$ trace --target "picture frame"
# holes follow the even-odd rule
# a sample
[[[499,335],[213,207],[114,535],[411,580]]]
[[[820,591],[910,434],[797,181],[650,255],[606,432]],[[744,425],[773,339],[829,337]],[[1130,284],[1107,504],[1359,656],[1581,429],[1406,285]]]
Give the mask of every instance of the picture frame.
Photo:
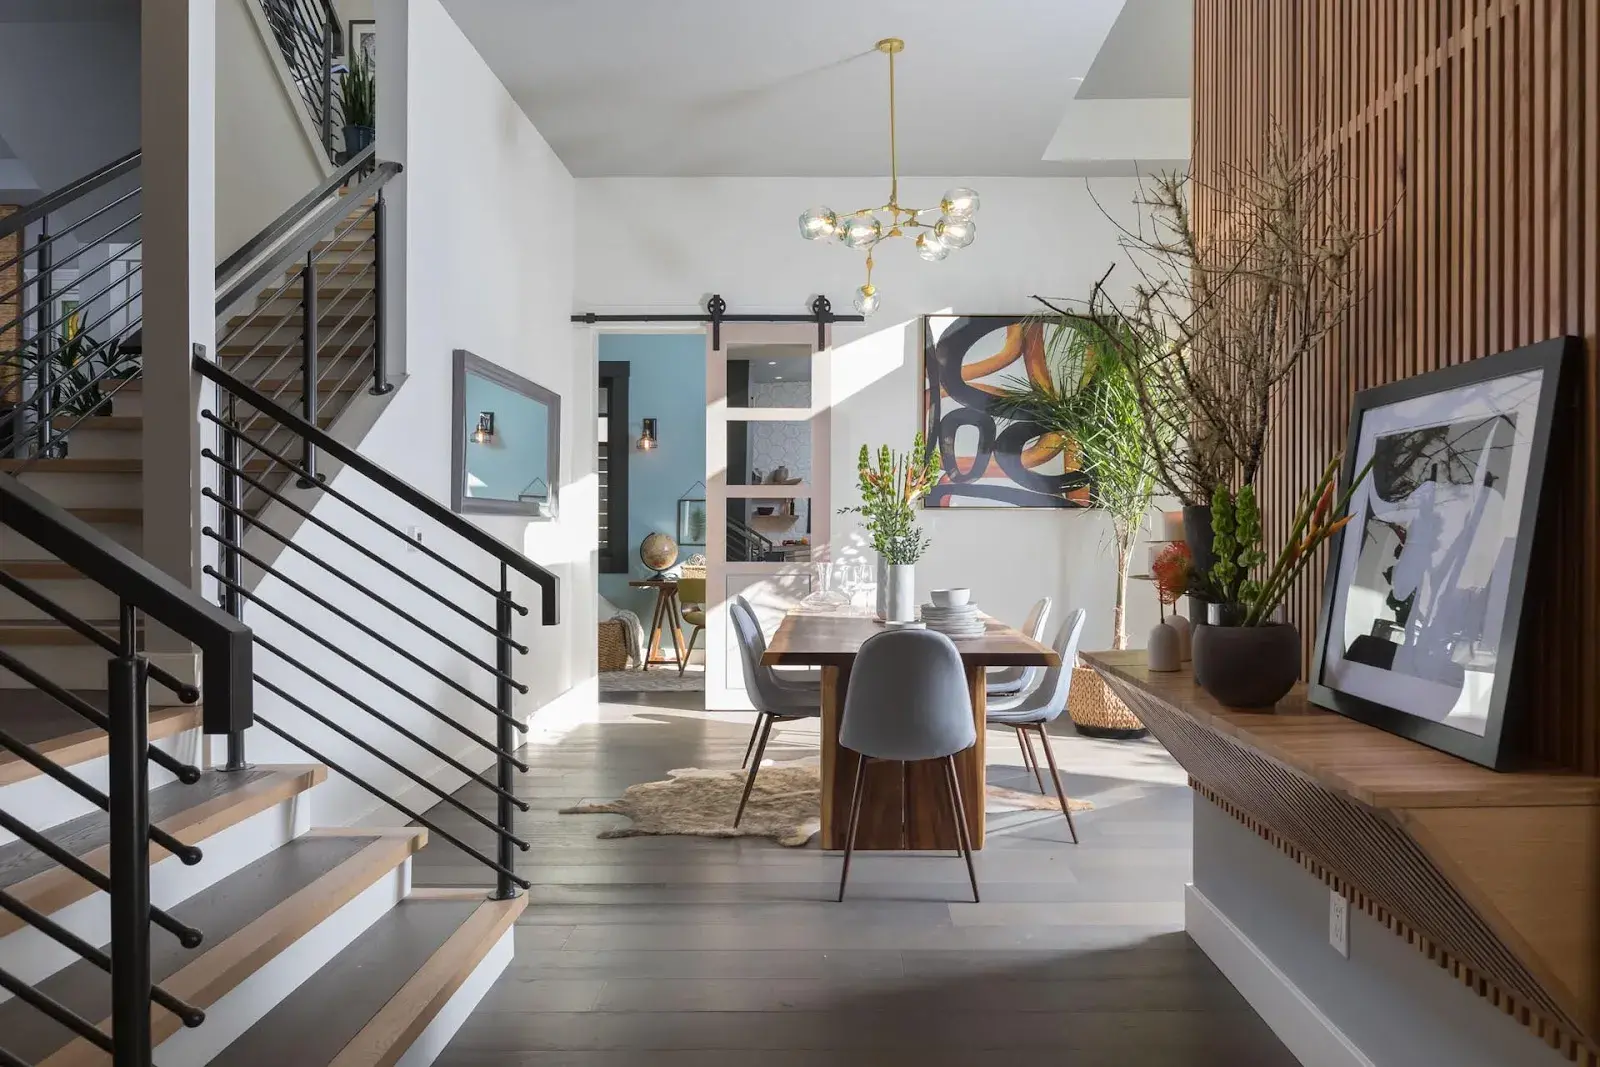
[[[1069,451],[1040,455],[1040,428],[993,412],[991,396],[980,387],[986,383],[998,386],[1022,375],[1048,375],[1045,358],[1047,325],[1036,316],[1017,314],[939,314],[921,316],[921,424],[930,448],[938,453],[940,478],[923,502],[923,508],[974,509],[1076,509],[1093,507],[1092,486],[1087,474],[1071,465]]]
[[[350,19],[347,23],[347,30],[345,42],[345,54],[347,66],[363,59],[368,63],[370,71],[377,72],[376,21],[371,19]]]
[[[677,503],[676,539],[680,547],[706,547],[709,524],[705,498],[680,498]]]
[[[1572,399],[1561,394],[1583,349],[1581,338],[1560,337],[1359,392],[1352,405],[1340,485],[1372,464],[1350,501],[1349,521],[1332,541],[1307,695],[1314,704],[1492,769],[1504,769],[1514,757],[1507,745],[1524,702],[1528,655],[1523,632],[1528,580],[1550,494],[1545,484],[1553,440],[1559,440]]]

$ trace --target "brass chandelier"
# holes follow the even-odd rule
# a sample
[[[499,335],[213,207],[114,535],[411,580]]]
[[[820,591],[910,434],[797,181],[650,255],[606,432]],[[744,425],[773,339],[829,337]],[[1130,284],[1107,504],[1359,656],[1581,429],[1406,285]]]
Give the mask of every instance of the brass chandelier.
[[[879,308],[880,299],[872,281],[873,251],[882,240],[901,237],[913,238],[919,255],[932,263],[945,259],[952,250],[968,247],[976,237],[974,216],[979,206],[979,195],[971,188],[957,187],[945,192],[938,208],[908,208],[898,203],[898,174],[895,133],[895,97],[894,56],[905,48],[900,38],[887,38],[877,42],[876,48],[887,55],[889,63],[889,141],[891,164],[891,187],[887,204],[840,214],[823,205],[806,210],[799,218],[800,234],[809,240],[836,240],[848,247],[866,252],[866,282],[855,292],[854,308],[864,316],[870,315]]]

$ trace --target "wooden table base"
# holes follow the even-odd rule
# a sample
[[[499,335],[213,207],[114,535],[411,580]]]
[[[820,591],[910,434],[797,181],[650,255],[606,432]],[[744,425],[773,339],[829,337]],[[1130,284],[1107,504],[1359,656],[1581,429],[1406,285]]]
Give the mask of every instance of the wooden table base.
[[[688,654],[681,626],[681,610],[676,583],[669,585],[653,585],[657,592],[657,599],[640,669],[647,670],[652,666],[671,666],[681,668]],[[675,657],[670,659],[661,654],[660,641],[666,635],[663,631],[671,635]]]
[[[958,848],[955,820],[949,804],[941,760],[901,764],[874,761],[868,765],[856,846],[857,850],[954,850]],[[843,849],[848,828],[849,799],[858,756],[838,745],[839,725],[849,673],[847,666],[823,666],[821,746],[822,792],[821,838],[824,849]],[[986,668],[968,666],[967,675],[977,730],[977,744],[954,757],[973,849],[984,847]]]

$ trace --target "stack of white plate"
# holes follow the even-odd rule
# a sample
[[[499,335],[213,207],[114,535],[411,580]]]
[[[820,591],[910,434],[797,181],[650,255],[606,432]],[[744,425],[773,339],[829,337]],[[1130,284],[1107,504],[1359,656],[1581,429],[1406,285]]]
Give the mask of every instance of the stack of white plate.
[[[982,635],[985,631],[985,623],[976,606],[970,603],[961,605],[939,606],[929,603],[920,608],[920,617],[929,629],[936,630],[953,638],[974,637]]]

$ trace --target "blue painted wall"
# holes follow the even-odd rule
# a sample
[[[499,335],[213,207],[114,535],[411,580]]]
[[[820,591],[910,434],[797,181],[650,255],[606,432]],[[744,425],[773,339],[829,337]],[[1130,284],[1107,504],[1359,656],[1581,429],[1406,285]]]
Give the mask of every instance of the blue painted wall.
[[[705,476],[706,339],[701,333],[684,334],[602,334],[599,344],[599,359],[629,362],[629,522],[630,574],[600,574],[600,593],[615,605],[636,612],[648,627],[655,600],[653,591],[628,588],[627,581],[651,575],[638,559],[638,546],[650,532],[660,531],[676,539],[677,500]],[[659,448],[644,453],[633,448],[645,417],[657,418]],[[680,548],[680,561],[704,548]],[[696,486],[694,495],[704,497],[704,490]]]
[[[515,502],[522,491],[548,494],[551,479],[548,460],[549,413],[545,403],[514,391],[497,382],[469,373],[465,382],[464,426],[459,429],[466,436],[467,478],[467,496]],[[471,440],[480,412],[494,412],[495,440],[480,444]],[[531,485],[536,478],[543,480],[543,486]]]

